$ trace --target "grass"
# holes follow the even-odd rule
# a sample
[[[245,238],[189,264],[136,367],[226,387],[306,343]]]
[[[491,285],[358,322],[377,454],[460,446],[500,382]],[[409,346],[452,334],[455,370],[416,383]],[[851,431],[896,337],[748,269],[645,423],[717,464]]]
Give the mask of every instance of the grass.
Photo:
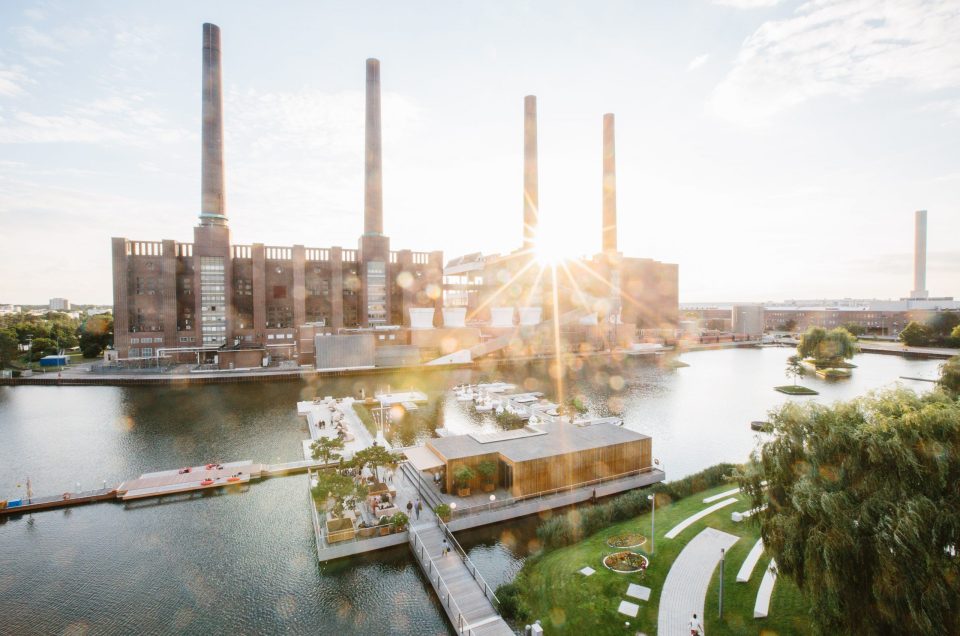
[[[357,402],[353,402],[353,408],[364,425],[374,439],[376,439],[378,431],[377,426],[369,409],[364,404]]]
[[[749,504],[741,494],[739,503],[723,508],[687,528],[676,539],[666,540],[663,535],[679,522],[705,507],[702,498],[731,488],[724,485],[658,508],[656,516],[655,554],[650,554],[650,542],[634,550],[650,557],[650,566],[645,574],[620,574],[609,571],[601,564],[602,557],[619,550],[606,545],[607,539],[614,535],[633,532],[648,535],[650,530],[650,513],[613,525],[576,544],[531,558],[518,575],[516,581],[522,601],[529,611],[529,621],[540,619],[548,634],[633,634],[639,631],[655,635],[661,589],[672,563],[688,541],[708,526],[742,537],[728,553],[725,569],[725,614],[723,622],[717,619],[717,585],[719,569],[714,573],[711,587],[706,599],[706,634],[730,634],[755,633],[765,630],[766,634],[808,634],[804,602],[797,589],[783,578],[776,583],[769,619],[753,619],[753,609],[764,566],[770,558],[762,558],[748,583],[734,583],[735,576],[743,560],[759,536],[759,527],[748,521],[735,523],[730,520],[730,512],[749,509]],[[645,603],[625,596],[629,582],[651,587],[651,599]],[[638,603],[640,611],[634,620],[616,612],[621,599]],[[588,565],[597,572],[586,578],[577,571]],[[631,627],[624,627],[628,619]]]
[[[775,390],[779,392],[791,395],[815,395],[819,394],[818,391],[811,389],[811,388],[799,385],[785,385],[773,387]]]

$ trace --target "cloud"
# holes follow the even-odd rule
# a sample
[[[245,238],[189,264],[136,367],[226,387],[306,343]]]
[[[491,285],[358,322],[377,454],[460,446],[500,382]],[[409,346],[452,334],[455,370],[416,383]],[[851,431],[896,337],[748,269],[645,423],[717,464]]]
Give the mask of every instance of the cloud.
[[[55,28],[47,32],[40,31],[31,25],[14,27],[10,29],[22,46],[29,49],[42,49],[60,52],[91,42],[95,39],[93,33],[84,27],[76,26],[63,26]]]
[[[149,147],[158,143],[173,143],[193,138],[193,133],[169,121],[163,114],[144,105],[149,102],[146,96],[139,94],[115,95],[99,98],[85,104],[74,104],[57,113],[47,114],[18,110],[7,116],[0,110],[0,143],[36,144],[59,143],[79,143]]]
[[[776,6],[781,0],[712,0],[712,4],[740,9],[753,9],[771,7]]]
[[[30,82],[22,66],[6,66],[0,65],[0,96],[9,97],[18,96],[24,92],[23,85]]]
[[[709,58],[709,54],[701,54],[692,59],[689,63],[687,67],[687,71],[691,72],[701,67],[707,62]]]
[[[711,97],[711,107],[719,116],[745,124],[763,124],[780,112],[815,98],[832,95],[854,97],[874,87],[889,84],[902,85],[917,91],[933,91],[960,86],[960,0],[929,2],[921,0],[891,0],[869,3],[852,0],[816,0],[802,4],[790,18],[765,22],[743,44],[731,71],[715,89]]]

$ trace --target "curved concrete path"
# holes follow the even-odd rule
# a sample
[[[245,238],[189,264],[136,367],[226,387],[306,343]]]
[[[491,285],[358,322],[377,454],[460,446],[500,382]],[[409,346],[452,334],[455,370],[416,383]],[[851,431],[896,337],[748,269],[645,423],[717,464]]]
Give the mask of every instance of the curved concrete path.
[[[681,532],[694,523],[714,512],[724,507],[738,502],[738,498],[729,498],[702,510],[682,521],[665,534],[665,538],[669,539],[673,539]]]
[[[658,636],[689,636],[689,620],[694,612],[702,619],[704,612],[705,598],[712,575],[719,562],[721,549],[728,549],[738,541],[739,537],[707,527],[687,544],[674,562],[665,580],[660,598],[657,628]]]

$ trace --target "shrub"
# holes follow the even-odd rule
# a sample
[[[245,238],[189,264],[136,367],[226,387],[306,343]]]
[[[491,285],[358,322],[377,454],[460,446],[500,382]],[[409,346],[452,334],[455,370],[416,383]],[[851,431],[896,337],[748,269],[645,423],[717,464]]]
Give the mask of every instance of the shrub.
[[[445,520],[449,519],[451,514],[451,509],[449,505],[445,503],[441,503],[434,508],[434,511],[437,516]]]
[[[573,526],[567,514],[563,515],[555,515],[540,525],[537,529],[536,534],[542,545],[544,551],[548,551],[574,543],[576,539],[576,534]]]
[[[401,512],[397,512],[391,517],[390,522],[398,532],[404,530],[407,526],[409,519],[405,513]]]
[[[497,471],[497,464],[490,460],[483,460],[477,466],[477,470],[484,479],[484,480],[488,482],[492,481]]]
[[[476,474],[474,470],[468,466],[462,464],[455,469],[453,475],[457,485],[463,488],[469,486],[469,482],[474,478]]]
[[[541,524],[536,531],[545,553],[574,543],[601,530],[611,524],[633,518],[649,510],[650,506],[647,495],[652,493],[665,495],[671,500],[681,499],[734,480],[736,476],[737,466],[733,464],[722,463],[676,481],[667,483],[661,483],[649,489],[631,491],[618,496],[606,503],[569,511],[562,515],[556,515]]]
[[[514,582],[509,582],[501,585],[497,588],[495,593],[500,603],[500,611],[502,616],[507,619],[521,622],[526,619],[529,613],[528,609],[522,600],[520,587]]]

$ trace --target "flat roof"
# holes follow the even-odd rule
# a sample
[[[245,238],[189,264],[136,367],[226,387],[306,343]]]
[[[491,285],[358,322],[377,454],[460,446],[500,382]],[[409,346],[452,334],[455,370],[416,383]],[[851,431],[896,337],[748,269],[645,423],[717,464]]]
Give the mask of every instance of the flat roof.
[[[650,437],[623,427],[607,423],[600,423],[584,426],[562,422],[552,422],[539,425],[547,434],[526,435],[509,439],[497,439],[483,443],[471,435],[459,435],[433,439],[426,442],[447,460],[497,453],[514,462],[522,462],[534,459],[562,455],[635,441],[650,439]]]

